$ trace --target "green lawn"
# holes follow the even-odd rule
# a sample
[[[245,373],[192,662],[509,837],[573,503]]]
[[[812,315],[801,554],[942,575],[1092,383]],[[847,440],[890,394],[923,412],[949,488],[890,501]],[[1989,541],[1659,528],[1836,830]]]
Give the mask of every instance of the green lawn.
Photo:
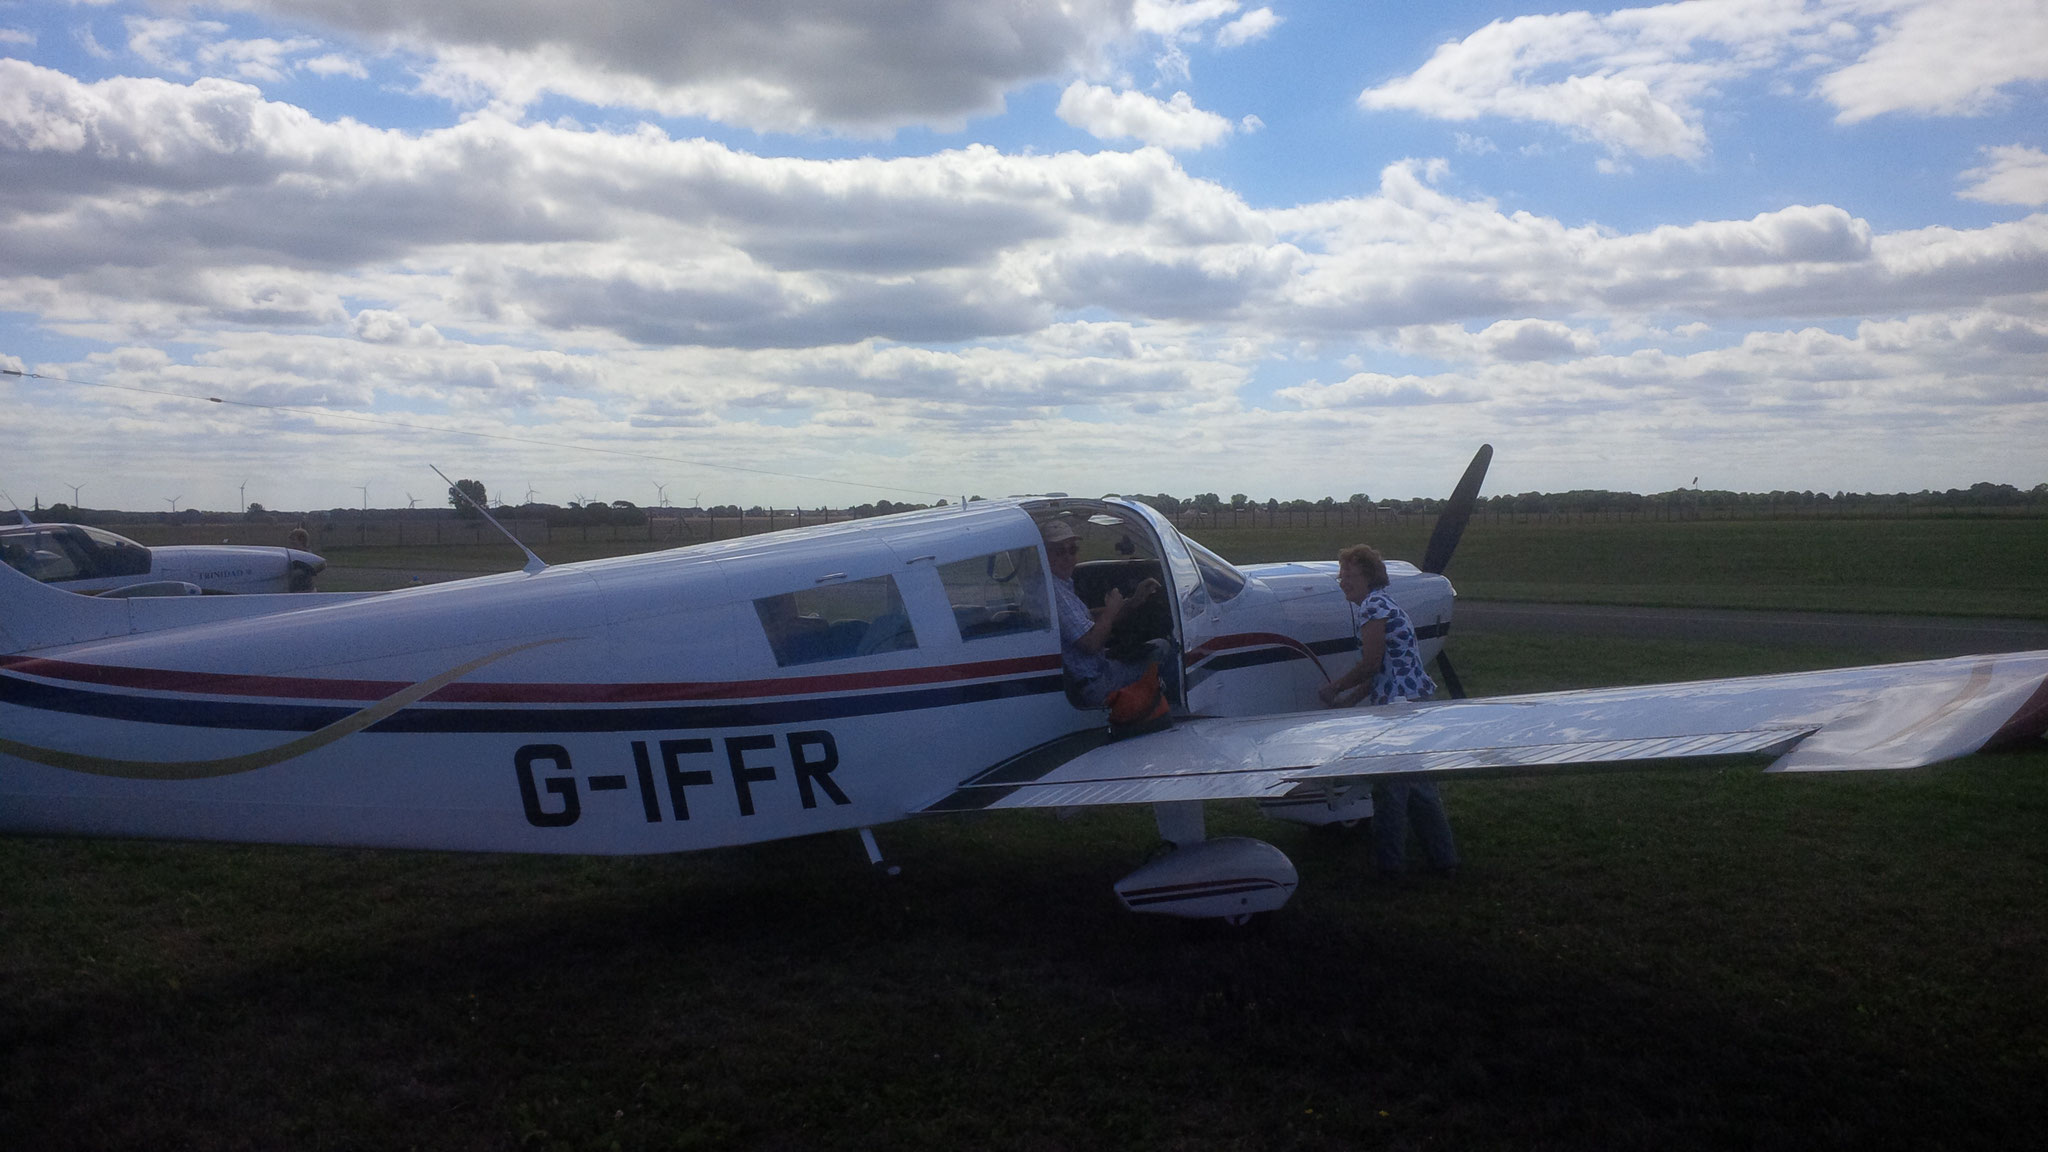
[[[1471,599],[2048,618],[2048,519],[1949,519],[1583,523],[1473,523],[1448,570],[1461,595]],[[419,572],[434,580],[452,574],[516,570],[524,559],[510,544],[488,542],[474,545],[325,548],[330,564],[321,587],[339,592],[401,586]],[[1362,538],[1396,559],[1420,560],[1431,525],[1416,522],[1373,529],[1211,529],[1190,534],[1239,563],[1333,558],[1339,548]],[[535,550],[553,564],[657,547],[640,540],[582,542],[567,531]]]
[[[2048,519],[1911,519],[1901,520],[1735,521],[1529,524],[1477,522],[1470,525],[1448,570],[1462,597],[1501,600],[2048,618]],[[1361,536],[1391,557],[1420,561],[1429,528],[1412,525],[1364,535],[1354,530],[1209,531],[1199,538],[1235,562],[1253,562],[1335,556],[1337,549]]]
[[[27,1149],[1187,1148],[1986,1148],[2024,1147],[2048,1118],[2048,750],[1896,774],[1766,778],[1752,765],[1458,782],[1445,789],[1467,864],[1456,880],[1382,883],[1357,838],[1265,823],[1247,805],[1218,805],[1211,830],[1270,839],[1301,866],[1302,890],[1261,936],[1214,936],[1118,910],[1108,887],[1154,847],[1146,810],[957,815],[881,829],[901,877],[874,877],[851,833],[670,858],[572,859],[0,838],[0,1147]],[[1840,652],[1472,634],[1458,642],[1463,677],[1479,693],[1824,666]]]

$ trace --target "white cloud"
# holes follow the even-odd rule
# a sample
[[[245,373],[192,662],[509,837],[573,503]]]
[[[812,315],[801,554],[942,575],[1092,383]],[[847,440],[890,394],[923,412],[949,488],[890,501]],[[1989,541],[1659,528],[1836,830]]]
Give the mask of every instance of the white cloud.
[[[1708,150],[1703,106],[1734,82],[1768,70],[1783,77],[1818,72],[1818,93],[1833,103],[1845,124],[1889,112],[1941,115],[1972,114],[1995,105],[2004,86],[2048,78],[2048,5],[2036,0],[1834,0],[1791,4],[1778,0],[1686,0],[1656,7],[1524,16],[1490,24],[1459,41],[1444,44],[1415,72],[1364,90],[1358,101],[1367,109],[1408,111],[1454,122],[1492,116],[1554,126],[1605,148],[1610,154],[1697,160]]]
[[[1703,153],[1705,138],[1694,103],[1718,79],[1731,74],[1731,64],[1694,58],[1692,27],[1673,27],[1668,14],[1697,6],[1700,0],[1657,10],[1664,18],[1645,18],[1643,10],[1628,10],[1600,18],[1585,12],[1521,17],[1488,25],[1461,41],[1442,45],[1417,72],[1364,91],[1359,105],[1370,110],[1404,110],[1458,122],[1490,115],[1557,125],[1617,152],[1693,159]]]
[[[1827,449],[1899,435],[1930,451],[1954,446],[1949,431],[1996,425],[2005,444],[2048,421],[2040,391],[2048,329],[2048,213],[1983,228],[1883,231],[1842,207],[1820,204],[1622,232],[1458,194],[1441,159],[1393,164],[1360,196],[1269,212],[1184,169],[1164,150],[1010,155],[982,146],[894,159],[811,160],[760,155],[647,127],[602,131],[483,118],[409,133],[317,117],[229,79],[80,81],[24,61],[0,62],[0,312],[33,316],[38,330],[111,346],[75,374],[359,407],[391,402],[505,435],[643,445],[636,429],[674,430],[674,454],[884,480],[938,474],[985,491],[1115,489],[1192,459],[1297,460],[1377,436],[1396,444],[1522,431],[1655,468],[1669,463],[1672,429],[1708,428],[1732,461],[1819,435]],[[1247,381],[1291,357],[1335,363],[1361,349],[1412,358],[1392,372],[1363,355],[1339,384],[1297,384],[1278,412],[1247,401]],[[52,441],[83,453],[155,424],[84,408],[94,421],[62,415]],[[312,456],[408,469],[423,451],[415,441],[333,443]],[[534,449],[570,475],[589,463]],[[1127,442],[1131,414],[1145,414],[1144,443]]]
[[[364,80],[368,75],[367,69],[359,61],[341,54],[331,53],[305,59],[300,66],[317,75],[328,77],[340,75]]]
[[[1479,334],[1481,344],[1493,359],[1513,362],[1545,360],[1590,354],[1598,348],[1598,340],[1590,334],[1553,320],[1531,319],[1495,322]]]
[[[300,56],[323,47],[321,42],[311,38],[300,37],[284,41],[266,38],[243,40],[223,40],[201,46],[196,58],[207,70],[218,73],[224,72],[244,79],[275,82],[282,80],[293,65],[289,57]]]
[[[78,25],[73,28],[72,33],[81,50],[96,59],[111,60],[114,54],[99,43],[90,25]]]
[[[226,25],[215,22],[151,18],[130,16],[124,19],[129,51],[154,67],[180,75],[188,75],[194,70],[185,56],[186,42],[197,38],[214,36],[226,31]]]
[[[1708,485],[1751,491],[1827,486],[1879,492],[1927,485],[1927,479],[1904,479],[1891,463],[1962,453],[1972,474],[1989,467],[2038,472],[2019,463],[2016,435],[2048,436],[2048,321],[1987,308],[1860,323],[1848,336],[1818,328],[1758,330],[1724,346],[1678,355],[1652,347],[1629,353],[1514,363],[1485,362],[1436,374],[1385,375],[1366,372],[1329,384],[1314,381],[1281,390],[1280,397],[1302,409],[1294,426],[1307,440],[1296,449],[1314,452],[1316,437],[1389,440],[1408,428],[1417,436],[1477,440],[1482,433],[1528,471],[1570,474],[1567,459],[1600,458],[1642,478],[1639,491],[1678,484],[1695,472],[1721,477]]]
[[[224,5],[317,22],[380,45],[400,47],[430,58],[425,90],[511,113],[551,93],[608,107],[642,108],[668,115],[701,116],[758,130],[878,132],[913,124],[953,125],[1000,108],[1005,92],[1030,82],[1082,72],[1132,31],[1132,0],[886,0],[857,6],[826,0],[736,5],[720,0],[598,0],[566,6],[554,0],[460,0],[412,5],[333,0],[222,0]]]
[[[79,82],[20,61],[0,60],[0,154],[16,179],[0,187],[0,298],[99,331],[234,322],[327,325],[368,308],[398,312],[443,331],[557,333],[554,339],[758,349],[849,344],[869,339],[938,343],[1019,338],[1089,309],[1143,322],[1218,325],[1227,339],[1343,338],[1428,324],[1539,324],[1492,334],[1489,356],[1547,355],[1580,339],[1542,326],[1584,315],[1674,314],[1674,324],[1715,316],[1888,314],[2048,290],[2048,214],[1981,229],[1882,233],[1840,208],[1823,204],[1618,234],[1442,192],[1443,161],[1390,165],[1373,196],[1258,212],[1221,186],[1191,177],[1161,150],[1009,157],[983,146],[913,158],[818,161],[753,156],[707,140],[677,140],[649,127],[619,134],[481,119],[416,135],[318,119],[230,80]]]
[[[197,72],[263,82],[279,82],[297,67],[328,75],[339,73],[360,77],[368,75],[362,67],[334,54],[306,58],[325,46],[313,37],[236,39],[223,36],[228,26],[215,21],[166,19],[130,16],[124,18],[129,50],[151,66],[180,76]]]
[[[1132,19],[1135,27],[1168,39],[1184,37],[1192,34],[1202,26],[1222,18],[1238,10],[1238,0],[1135,0]]]
[[[1217,34],[1217,44],[1222,47],[1235,47],[1262,39],[1271,33],[1283,21],[1271,8],[1263,7],[1253,10],[1224,26]]]
[[[1452,362],[1528,362],[1586,356],[1598,350],[1601,341],[1592,333],[1555,320],[1533,319],[1500,320],[1475,333],[1458,324],[1417,325],[1402,329],[1395,337],[1394,346],[1402,355]]]
[[[436,346],[446,342],[432,324],[414,326],[402,313],[377,309],[364,309],[350,319],[350,328],[359,339],[376,344]]]
[[[14,44],[32,46],[37,43],[37,36],[32,32],[20,29],[0,27],[0,44]]]
[[[1823,78],[1820,89],[1837,108],[1839,120],[1849,124],[1891,112],[1931,115],[1975,115],[2000,105],[2006,85],[2048,80],[2048,4],[2038,0],[1931,0],[1903,6],[1895,21],[1876,27],[1873,46],[1854,62]]]
[[[1060,119],[1103,140],[1132,139],[1172,151],[1198,150],[1221,141],[1234,131],[1230,121],[1219,115],[1195,107],[1187,92],[1177,92],[1166,102],[1135,91],[1118,91],[1076,80],[1063,93],[1056,112]]]
[[[1983,150],[1989,163],[1962,173],[1962,179],[1973,182],[1959,193],[1961,197],[1990,203],[2011,204],[2037,207],[2048,203],[2048,154],[2039,149],[2023,145],[1993,146]]]

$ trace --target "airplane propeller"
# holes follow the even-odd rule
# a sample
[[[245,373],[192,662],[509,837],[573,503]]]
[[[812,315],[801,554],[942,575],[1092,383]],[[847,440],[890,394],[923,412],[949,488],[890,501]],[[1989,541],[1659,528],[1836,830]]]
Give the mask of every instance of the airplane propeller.
[[[1491,445],[1482,443],[1445,505],[1426,548],[1421,568],[1425,572],[1443,574],[1470,518],[1493,453]]]
[[[1445,505],[1426,548],[1421,568],[1426,573],[1443,574],[1469,521],[1493,453],[1491,444],[1482,444],[1465,471]],[[1449,696],[1454,699],[1464,699],[1466,694],[1445,650],[1440,650],[1436,663]]]

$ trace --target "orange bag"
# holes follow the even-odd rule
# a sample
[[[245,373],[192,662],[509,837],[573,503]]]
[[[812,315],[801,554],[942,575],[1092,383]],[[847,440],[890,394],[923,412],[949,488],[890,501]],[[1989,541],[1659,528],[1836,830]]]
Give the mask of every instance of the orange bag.
[[[1105,699],[1112,737],[1119,738],[1171,727],[1170,706],[1163,693],[1157,664],[1153,662],[1137,680],[1110,693]]]

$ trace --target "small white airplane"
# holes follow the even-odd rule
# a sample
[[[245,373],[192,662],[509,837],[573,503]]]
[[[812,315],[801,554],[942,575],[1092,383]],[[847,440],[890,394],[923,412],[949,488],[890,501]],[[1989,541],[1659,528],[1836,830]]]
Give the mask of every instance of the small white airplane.
[[[0,525],[0,553],[5,565],[41,582],[75,593],[120,597],[228,593],[308,592],[327,562],[309,551],[280,547],[209,545],[147,547],[116,533],[87,525],[32,522],[23,514],[18,525]]]
[[[980,502],[608,559],[376,594],[106,599],[78,597],[0,569],[0,831],[540,853],[662,853],[857,829],[873,864],[885,866],[870,829],[921,814],[983,809],[1149,804],[1173,849],[1116,884],[1131,910],[1239,922],[1283,906],[1298,882],[1292,862],[1261,840],[1204,837],[1204,802],[1253,797],[1275,815],[1314,822],[1362,817],[1374,777],[1544,771],[1626,762],[1771,754],[1773,771],[1909,768],[2040,735],[2048,725],[2048,651],[1670,685],[1322,710],[1315,694],[1358,650],[1332,561],[1232,566],[1136,500],[1030,497]],[[1076,706],[1066,690],[1040,522],[1062,517],[1085,541],[1074,584],[1089,602],[1150,577],[1163,584],[1124,641],[1172,638],[1183,663],[1171,730],[1111,741],[1101,711]],[[1442,574],[1491,452],[1481,450],[1419,568],[1391,562],[1392,588],[1435,658],[1450,626],[1455,592]]]

